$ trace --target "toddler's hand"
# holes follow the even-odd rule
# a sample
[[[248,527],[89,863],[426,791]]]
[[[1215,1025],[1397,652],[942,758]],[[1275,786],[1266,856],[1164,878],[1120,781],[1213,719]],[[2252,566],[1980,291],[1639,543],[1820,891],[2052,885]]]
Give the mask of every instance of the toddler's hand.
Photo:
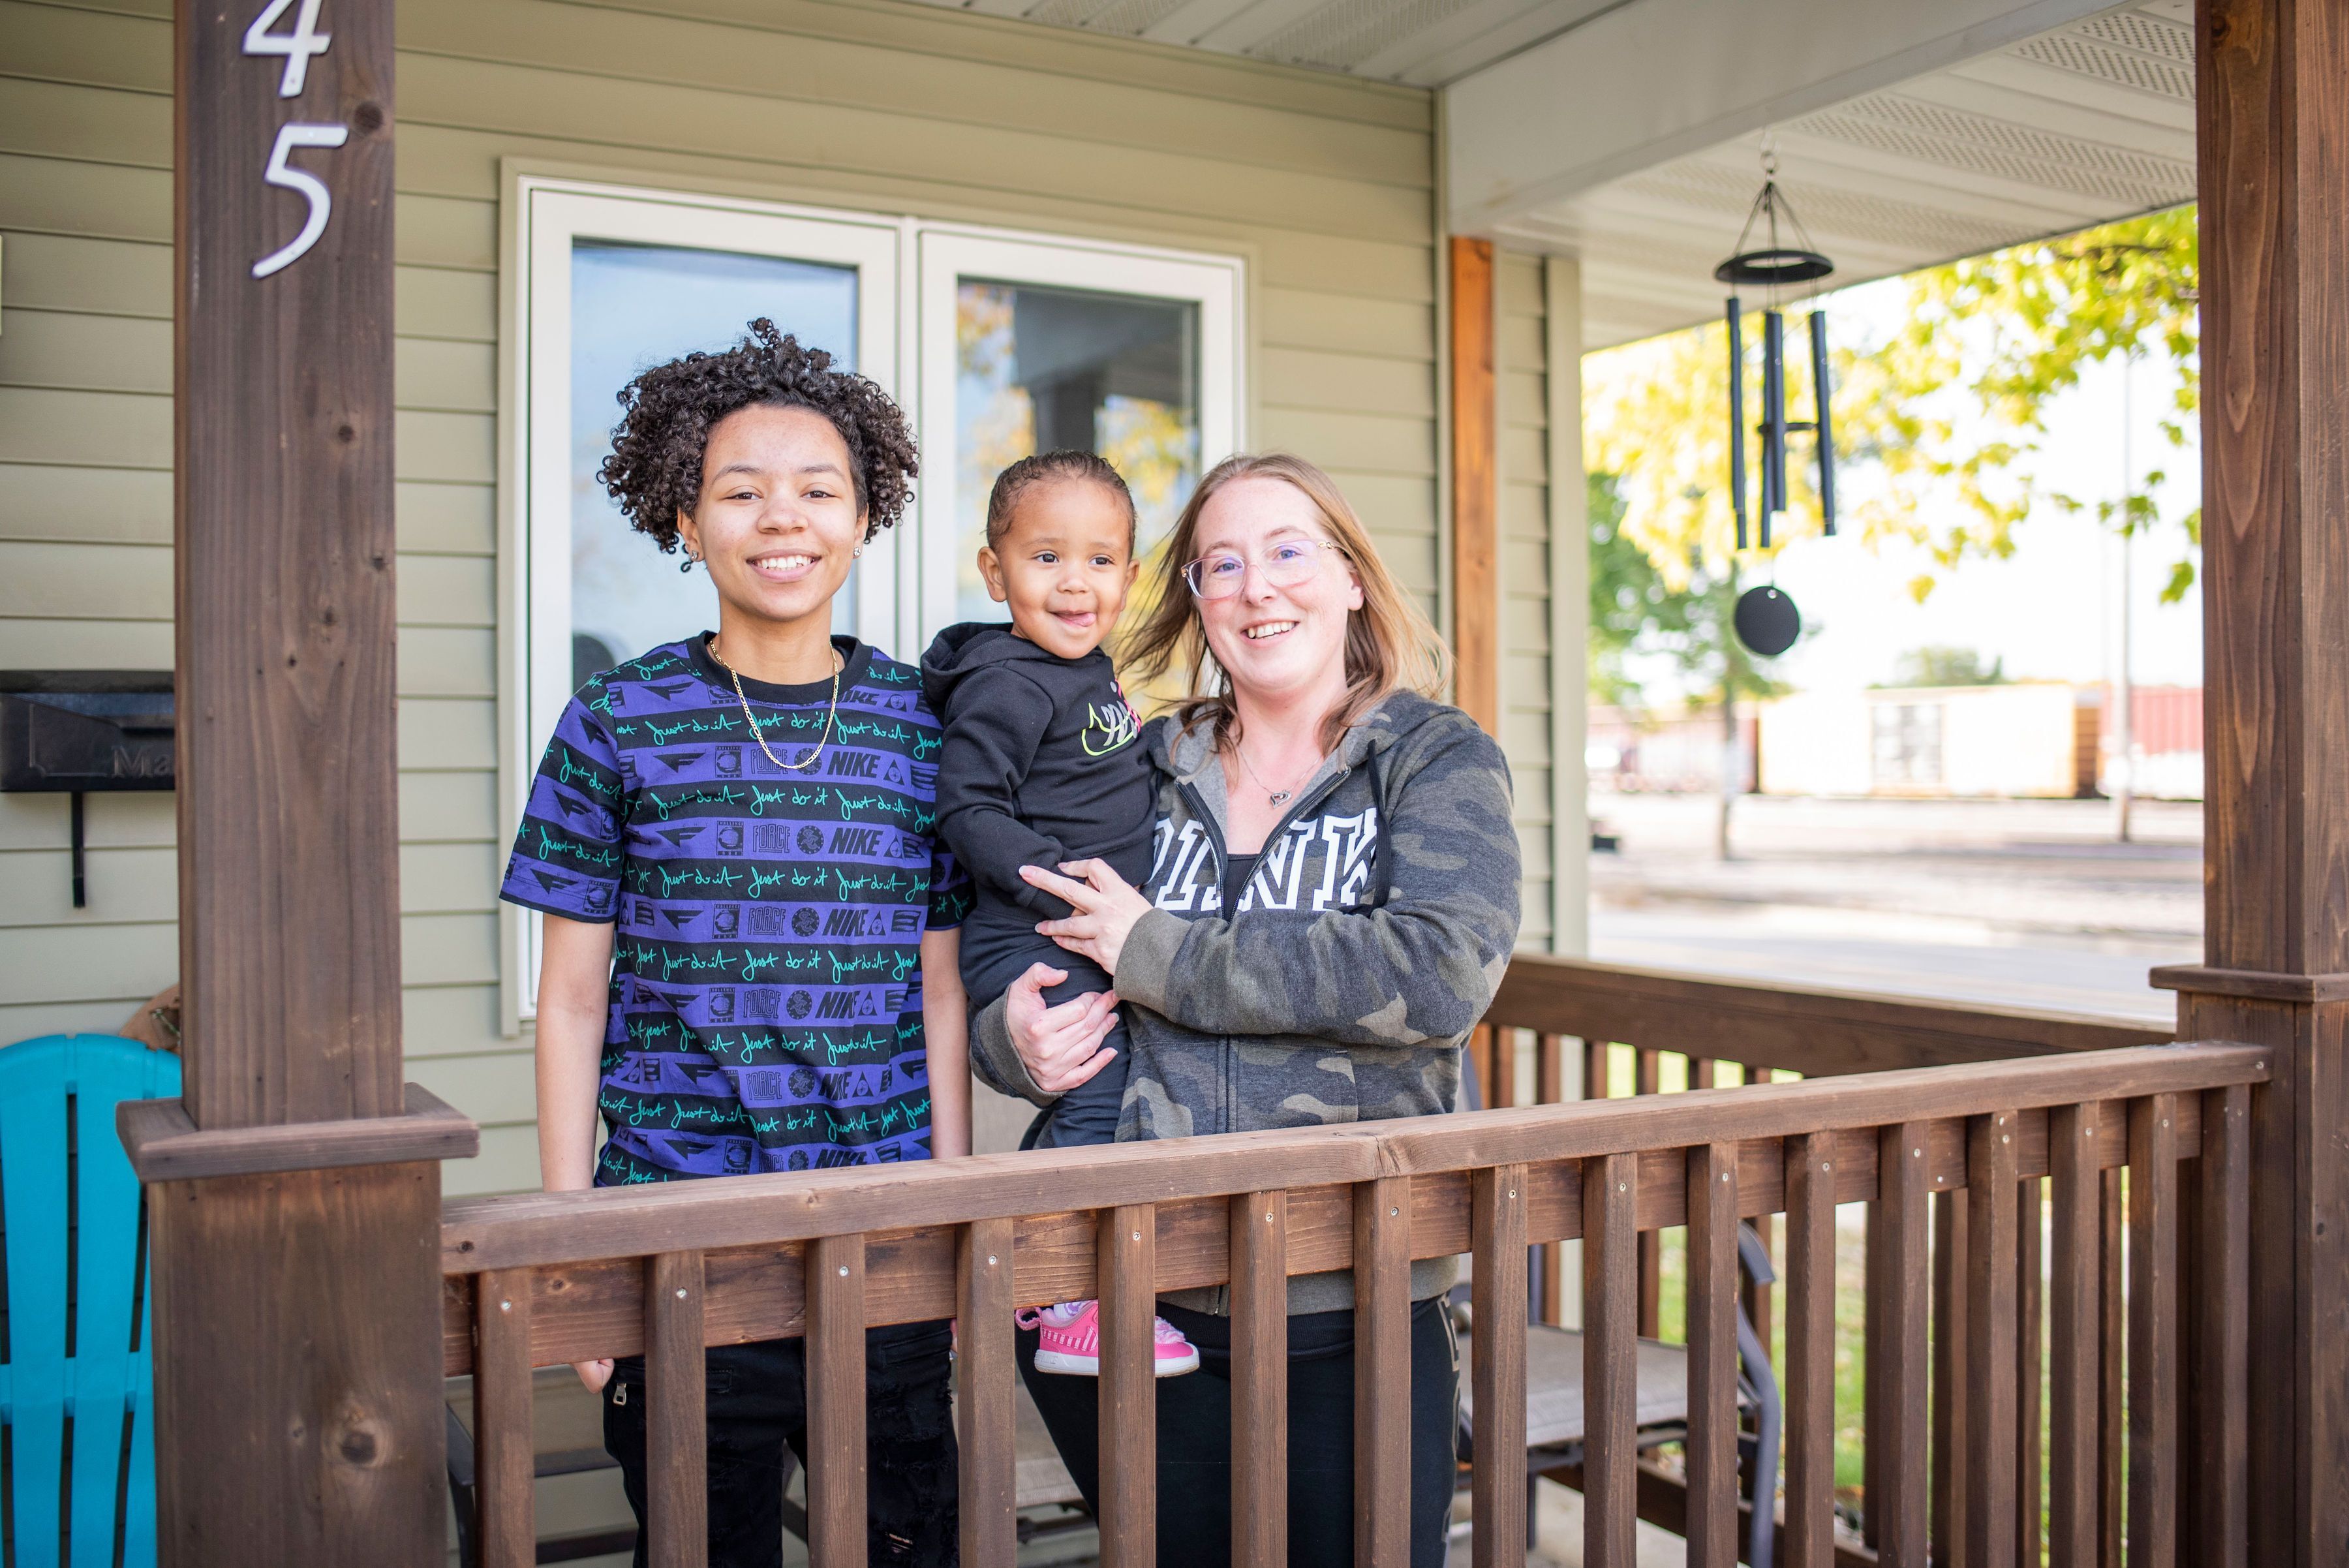
[[[574,1370],[588,1391],[600,1394],[609,1382],[614,1373],[614,1361],[610,1357],[584,1361],[573,1364]]]

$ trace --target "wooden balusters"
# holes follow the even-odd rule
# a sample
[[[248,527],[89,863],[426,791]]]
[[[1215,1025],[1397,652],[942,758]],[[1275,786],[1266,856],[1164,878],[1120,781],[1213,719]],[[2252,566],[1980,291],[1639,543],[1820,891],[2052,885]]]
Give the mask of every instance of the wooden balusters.
[[[958,1438],[960,1562],[964,1568],[1011,1568],[1017,1557],[1016,1342],[1013,1324],[1014,1222],[1005,1218],[975,1221],[963,1227],[958,1248],[957,1305],[957,1324],[956,1414]]]
[[[1495,1568],[1524,1563],[1527,1491],[1526,1461],[1526,1167],[1509,1165],[1474,1171],[1471,1178],[1473,1348],[1475,1442],[1473,1486],[1474,1568]]]
[[[2195,1502],[2196,1537],[2186,1543],[2189,1560],[2210,1568],[2245,1568],[2249,1552],[2248,1395],[2250,1256],[2250,1088],[2237,1085],[2201,1094],[2198,1240],[2192,1364],[2184,1370],[2197,1397],[2191,1437],[2196,1466],[2186,1486]]]
[[[1367,1568],[1399,1568],[1409,1561],[1411,1417],[1410,1179],[1392,1176],[1355,1185],[1352,1226],[1355,1329],[1355,1563]]]
[[[1877,1127],[1868,1265],[1868,1527],[1884,1565],[2024,1568],[2040,1559],[2039,1345],[2053,1350],[2047,1494],[2054,1568],[2100,1568],[2117,1555],[2124,1501],[2129,1564],[2249,1566],[2250,1089],[2203,1067],[2266,1070],[2251,1052],[2194,1046],[2062,1072],[1995,1064],[1921,1096],[1913,1085],[1788,1086],[1786,1095],[1632,1105],[1423,1127],[1317,1143],[1237,1147],[1269,1181],[1350,1182],[1356,1311],[1355,1560],[1400,1566],[1411,1550],[1412,1252],[1475,1249],[1477,1568],[1515,1559],[1529,1512],[1525,1452],[1527,1234],[1576,1234],[1576,1180],[1583,1254],[1586,1562],[1630,1568],[1637,1511],[1671,1517],[1672,1488],[1638,1467],[1641,1162],[1652,1172],[1649,1213],[1689,1227],[1687,1486],[1681,1502],[1692,1563],[1731,1568],[1740,1540],[1734,1304],[1740,1180],[1765,1172],[1742,1207],[1776,1209],[1773,1147],[1784,1174],[1786,1439],[1785,1562],[1802,1568],[1834,1564],[1837,1186],[1856,1199],[1868,1120],[1926,1109],[1949,1119]],[[1025,1262],[1080,1293],[1089,1244],[1102,1320],[1101,1501],[1103,1561],[1113,1568],[1153,1563],[1155,1542],[1155,1208],[1149,1200],[1096,1210],[1091,1243],[1055,1216],[960,1222],[940,1200],[901,1220],[896,1188],[833,1222],[895,1227],[874,1250],[869,1299],[862,1234],[751,1242],[711,1226],[638,1231],[660,1244],[719,1244],[707,1271],[742,1293],[706,1307],[704,1254],[685,1250],[645,1257],[593,1253],[534,1303],[529,1252],[481,1253],[470,1306],[444,1323],[450,1372],[474,1374],[482,1561],[515,1568],[532,1559],[530,1364],[633,1346],[633,1294],[642,1288],[650,1476],[646,1547],[664,1568],[706,1558],[705,1343],[783,1332],[803,1309],[808,1363],[810,1522],[815,1561],[863,1568],[866,1539],[865,1319],[958,1314],[963,1558],[976,1568],[1009,1568],[1016,1560],[1012,1245],[1018,1227],[1033,1225]],[[1233,1307],[1233,1561],[1269,1568],[1287,1556],[1287,1272],[1344,1266],[1345,1238],[1326,1233],[1328,1184],[1301,1199],[1317,1215],[1291,1251],[1285,1192],[1224,1193],[1228,1167],[1191,1183],[1159,1149],[1146,1184],[1123,1176],[1096,1201],[1138,1197],[1184,1203],[1169,1284],[1216,1279],[1198,1223],[1226,1216]],[[2044,1126],[2054,1219],[2052,1275],[2042,1281],[2042,1179],[2023,1176],[2024,1139]],[[1536,1041],[1536,1094],[1562,1093],[1563,1040]],[[2122,1498],[2100,1436],[2116,1428],[2127,1445],[2128,1493]],[[2139,1096],[2043,1109],[2049,1093]],[[2127,1168],[2114,1172],[2116,1116],[2127,1104]],[[1652,1057],[1634,1057],[1641,1096],[1656,1093]],[[803,1257],[804,1292],[775,1266]],[[1985,1110],[2013,1093],[2029,1110]],[[1524,1163],[1577,1158],[1578,1170]]]
[[[1611,1096],[1611,1045],[1602,1040],[1586,1039],[1584,1043],[1584,1067],[1582,1095],[1584,1100],[1606,1099]]]
[[[1490,1109],[1511,1108],[1516,1105],[1516,1065],[1519,1030],[1502,1026],[1494,1026],[1489,1029],[1491,1044],[1489,1056],[1491,1070],[1485,1084],[1485,1103]]]
[[[1539,1320],[1551,1326],[1564,1324],[1564,1242],[1551,1241],[1539,1248]],[[1537,1036],[1536,1081],[1536,1101],[1546,1106],[1563,1102],[1563,1042],[1557,1034],[1545,1033]]]
[[[1734,1144],[1709,1144],[1690,1148],[1685,1162],[1688,1228],[1686,1311],[1688,1355],[1687,1527],[1689,1562],[1695,1568],[1735,1568],[1739,1534],[1737,1364],[1738,1198]]]
[[[1155,1463],[1154,1289],[1156,1220],[1153,1205],[1129,1205],[1102,1211],[1096,1231],[1100,1340],[1099,1440],[1101,1560],[1104,1568],[1151,1568],[1155,1561]]]
[[[1966,1298],[1963,1443],[1969,1450],[1963,1474],[1962,1498],[1967,1551],[1957,1560],[1982,1568],[2014,1568],[2016,1544],[2016,1477],[2012,1459],[2017,1442],[2017,1287],[2015,1278],[2018,1179],[2017,1115],[2010,1110],[1971,1118],[1968,1129],[1967,1247],[1963,1283]]]
[[[2049,1568],[2098,1568],[2097,1428],[2099,1423],[2102,1241],[2098,1210],[2102,1183],[2096,1151],[2096,1106],[2059,1106],[2049,1114],[2049,1135],[2053,1220],[2053,1276],[2050,1299]]]
[[[1883,1297],[1877,1318],[1884,1342],[1871,1360],[1871,1390],[1876,1392],[1876,1423],[1867,1433],[1871,1450],[1879,1450],[1874,1476],[1881,1494],[1868,1498],[1870,1518],[1877,1522],[1880,1561],[1890,1568],[1923,1568],[1927,1562],[1929,1498],[1927,1394],[1931,1179],[1926,1167],[1927,1125],[1920,1122],[1882,1128],[1878,1137],[1879,1196],[1875,1236],[1882,1250],[1878,1276]]]
[[[828,1568],[862,1568],[866,1562],[865,1249],[862,1234],[812,1240],[805,1252],[807,1424],[810,1448],[807,1478],[810,1557]]]
[[[1884,1322],[1884,1303],[1889,1293],[1886,1265],[1888,1245],[1878,1199],[1865,1205],[1863,1309],[1863,1438],[1861,1537],[1868,1549],[1880,1552],[1882,1544],[1878,1502],[1884,1492],[1879,1469],[1883,1446],[1875,1437],[1887,1424],[1882,1393],[1889,1334]]]
[[[2116,1168],[2101,1173],[2099,1216],[2100,1329],[2098,1360],[2098,1563],[2101,1568],[2122,1568],[2123,1456],[2126,1446],[2124,1392],[2125,1349],[2124,1231],[2124,1171]]]
[[[474,1316],[473,1428],[476,1555],[481,1568],[528,1568],[535,1563],[534,1463],[531,1348],[532,1270],[515,1269],[485,1272],[475,1281]]]
[[[1287,1449],[1287,1194],[1278,1190],[1236,1195],[1228,1205],[1232,1324],[1232,1562],[1239,1568],[1278,1568],[1286,1562],[1288,1467]]]
[[[1833,1135],[1821,1133],[1788,1137],[1784,1146],[1788,1223],[1785,1291],[1786,1568],[1830,1568],[1834,1559],[1835,1323],[1836,1211]]]
[[[2176,1520],[2178,1447],[2177,1382],[2179,1370],[2178,1308],[2178,1196],[2176,1096],[2159,1095],[2131,1102],[2128,1114],[2129,1195],[2127,1559],[2131,1568],[2172,1568],[2177,1560]]]
[[[1656,1231],[1640,1231],[1637,1242],[1639,1278],[1639,1332],[1642,1336],[1655,1338],[1661,1335],[1661,1234]],[[1659,1052],[1648,1048],[1634,1051],[1634,1095],[1651,1096],[1660,1091]]]
[[[1748,1276],[1743,1283],[1743,1300],[1747,1317],[1762,1345],[1770,1345],[1773,1338],[1773,1288],[1770,1283]],[[1775,1218],[1764,1214],[1753,1220],[1753,1228],[1764,1255],[1775,1260]],[[1774,1069],[1748,1063],[1742,1069],[1746,1085],[1767,1085],[1774,1081]]]
[[[2019,1438],[2014,1452],[2016,1541],[2015,1562],[2026,1568],[2037,1568],[2043,1559],[2042,1533],[2044,1514],[2042,1432],[2042,1385],[2044,1366],[2042,1339],[2044,1183],[2036,1177],[2023,1180],[2018,1189],[2016,1238],[2017,1375],[2017,1420]]]
[[[1931,1376],[1933,1563],[1969,1564],[1966,1507],[1970,1452],[1966,1420],[1967,1351],[1969,1346],[1967,1276],[1970,1210],[1961,1194],[1940,1183],[1934,1192],[1933,1313],[1931,1347]]]
[[[1536,1040],[1536,1100],[1538,1105],[1561,1104],[1563,1097],[1564,1044],[1561,1036],[1554,1033],[1539,1033]]]
[[[1692,1090],[1715,1088],[1715,1064],[1714,1059],[1692,1056],[1688,1059],[1688,1087]]]
[[[702,1568],[707,1562],[706,1374],[702,1254],[697,1251],[657,1254],[648,1259],[646,1273],[646,1393],[647,1400],[647,1545],[650,1568]],[[864,1559],[859,1528],[857,1563]]]
[[[1637,1156],[1613,1153],[1582,1160],[1584,1392],[1585,1401],[1585,1568],[1634,1568],[1637,1462],[1636,1441],[1637,1298],[1635,1272]]]

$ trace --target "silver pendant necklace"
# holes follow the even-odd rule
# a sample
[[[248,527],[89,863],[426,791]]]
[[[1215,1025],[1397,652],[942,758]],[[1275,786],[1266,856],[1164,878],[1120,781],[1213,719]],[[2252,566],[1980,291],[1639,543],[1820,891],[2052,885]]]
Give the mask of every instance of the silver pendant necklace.
[[[1295,794],[1296,784],[1287,789],[1273,789],[1250,763],[1242,748],[1235,741],[1232,750],[1252,780],[1268,794],[1269,804],[1275,806],[1282,805]],[[1309,778],[1326,759],[1326,755],[1317,758],[1305,772],[1305,776]]]

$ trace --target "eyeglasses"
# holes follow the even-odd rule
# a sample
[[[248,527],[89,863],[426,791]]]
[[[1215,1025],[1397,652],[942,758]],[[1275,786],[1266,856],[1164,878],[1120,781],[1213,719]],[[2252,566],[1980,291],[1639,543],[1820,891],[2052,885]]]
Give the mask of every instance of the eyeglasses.
[[[1342,549],[1331,541],[1309,538],[1287,540],[1274,544],[1253,564],[1267,581],[1279,587],[1293,587],[1309,578],[1319,570],[1323,551],[1342,556]],[[1240,592],[1250,563],[1237,554],[1217,553],[1196,559],[1184,567],[1183,576],[1194,596],[1204,600],[1219,600]]]

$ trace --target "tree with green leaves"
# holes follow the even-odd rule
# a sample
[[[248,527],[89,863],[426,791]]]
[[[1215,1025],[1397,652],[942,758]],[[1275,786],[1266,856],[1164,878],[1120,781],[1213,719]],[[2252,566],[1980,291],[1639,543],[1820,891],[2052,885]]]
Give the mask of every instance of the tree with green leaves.
[[[1978,649],[1941,646],[1928,646],[1907,651],[1897,660],[1895,679],[1885,685],[1897,688],[1932,688],[1962,687],[2006,684],[2009,680],[2003,670],[2002,659],[1993,659],[1985,666]]]

